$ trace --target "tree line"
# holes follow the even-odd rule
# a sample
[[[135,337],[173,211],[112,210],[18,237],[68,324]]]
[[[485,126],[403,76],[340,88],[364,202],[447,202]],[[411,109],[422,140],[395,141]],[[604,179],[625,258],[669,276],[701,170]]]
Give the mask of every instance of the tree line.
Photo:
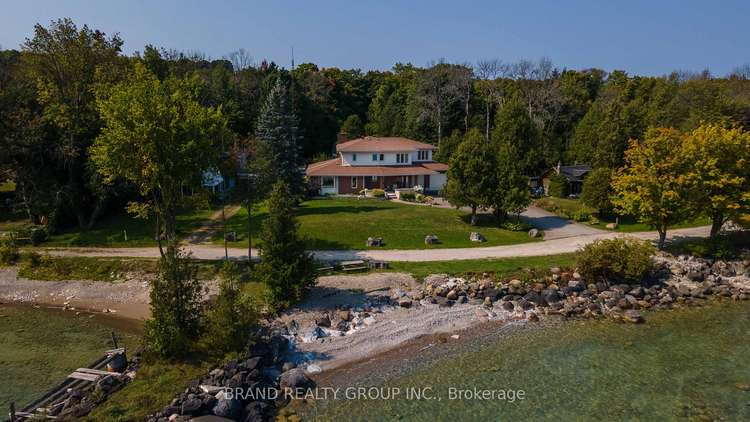
[[[52,228],[73,224],[89,229],[105,213],[138,192],[130,184],[105,185],[91,169],[88,149],[102,129],[102,116],[96,105],[96,92],[130,76],[138,62],[161,82],[171,78],[192,79],[199,105],[220,109],[226,119],[227,134],[221,154],[241,149],[253,151],[252,141],[262,136],[257,125],[262,107],[278,80],[283,81],[296,116],[301,159],[308,162],[330,157],[339,131],[352,137],[367,135],[407,137],[439,145],[438,159],[447,163],[464,137],[474,128],[488,140],[501,128],[515,130],[513,143],[526,175],[537,175],[559,162],[589,164],[595,167],[617,168],[624,163],[628,140],[642,138],[648,127],[670,127],[690,131],[702,123],[738,124],[746,129],[750,121],[750,73],[745,65],[722,79],[706,73],[675,72],[665,77],[632,76],[620,71],[606,72],[599,69],[573,70],[557,68],[547,59],[506,63],[498,59],[458,64],[438,61],[423,67],[398,63],[389,71],[325,68],[307,62],[290,70],[266,61],[257,62],[243,49],[213,60],[198,53],[186,53],[149,46],[129,57],[122,53],[123,39],[85,26],[79,28],[67,18],[38,26],[18,50],[0,50],[0,177],[16,181],[18,202],[30,219]]]

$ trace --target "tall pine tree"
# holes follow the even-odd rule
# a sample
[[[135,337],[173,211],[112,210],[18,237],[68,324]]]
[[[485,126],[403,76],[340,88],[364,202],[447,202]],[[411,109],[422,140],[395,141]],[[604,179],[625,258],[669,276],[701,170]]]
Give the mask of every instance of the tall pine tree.
[[[314,265],[313,257],[307,252],[305,242],[298,236],[298,224],[294,215],[294,208],[295,202],[287,185],[281,180],[274,184],[268,203],[269,217],[264,221],[261,236],[261,248],[262,260],[256,271],[261,282],[265,283],[270,292],[272,301],[279,305],[285,305],[300,299],[306,288],[312,286],[315,281]]]
[[[281,180],[286,184],[293,195],[300,195],[303,190],[303,178],[302,165],[304,164],[300,149],[301,136],[299,128],[299,120],[293,110],[290,92],[280,77],[269,93],[260,113],[256,131],[256,136],[261,142],[262,153],[266,156],[267,167],[264,176],[268,178],[271,184]]]

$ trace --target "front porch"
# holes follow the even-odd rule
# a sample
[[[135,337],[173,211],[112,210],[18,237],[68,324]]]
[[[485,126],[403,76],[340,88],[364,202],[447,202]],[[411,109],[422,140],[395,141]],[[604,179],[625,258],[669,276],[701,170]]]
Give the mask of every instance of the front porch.
[[[319,188],[320,194],[324,195],[347,194],[357,194],[364,189],[381,189],[387,191],[394,191],[395,189],[410,188],[417,186],[422,186],[425,191],[438,191],[442,186],[436,188],[434,177],[431,181],[431,175],[405,175],[401,176],[316,176],[310,178],[311,183]]]

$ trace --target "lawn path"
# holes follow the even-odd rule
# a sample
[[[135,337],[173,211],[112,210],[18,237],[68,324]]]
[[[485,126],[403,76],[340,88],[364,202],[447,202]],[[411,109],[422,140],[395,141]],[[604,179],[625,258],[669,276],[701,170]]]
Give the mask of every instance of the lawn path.
[[[324,260],[371,259],[390,261],[423,262],[428,261],[446,261],[475,259],[541,256],[575,252],[581,247],[598,239],[626,237],[655,241],[659,235],[655,232],[620,233],[597,230],[596,234],[583,234],[524,244],[486,247],[406,250],[320,250],[312,251],[316,258]],[[46,248],[50,254],[61,256],[122,257],[157,258],[159,253],[157,248]],[[186,249],[190,252],[194,258],[216,260],[224,258],[224,250],[221,246],[201,245],[186,245]],[[671,240],[688,238],[707,237],[711,226],[698,227],[670,230],[667,238]],[[228,248],[229,257],[242,258],[247,256],[247,248]],[[258,251],[253,250],[254,256],[258,256]]]
[[[221,230],[222,216],[222,210],[221,208],[212,213],[208,220],[200,227],[187,236],[183,242],[186,244],[193,245],[205,243],[209,243],[214,236]],[[241,209],[240,205],[230,205],[225,207],[224,212],[226,221],[233,216]]]

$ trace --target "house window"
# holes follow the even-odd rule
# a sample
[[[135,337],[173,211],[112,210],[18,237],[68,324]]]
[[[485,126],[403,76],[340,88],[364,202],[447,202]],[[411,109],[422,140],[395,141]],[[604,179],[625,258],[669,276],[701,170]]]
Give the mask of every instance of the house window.
[[[408,163],[408,154],[404,153],[400,153],[396,155],[397,160],[397,163]]]
[[[418,154],[418,160],[421,161],[427,161],[429,156],[429,151],[427,150],[419,150],[417,156]]]
[[[321,187],[329,188],[333,188],[335,186],[334,177],[330,176],[323,176],[322,178]]]
[[[372,161],[378,161],[378,155],[376,154],[372,154]]]
[[[371,181],[376,182],[378,180],[378,176],[371,176]]]
[[[352,177],[351,178],[351,187],[353,188],[357,188],[357,178],[358,177],[354,176]]]
[[[384,154],[380,154],[379,156],[379,160],[382,161],[384,160]]]
[[[356,161],[357,159],[357,155],[358,154],[354,153],[352,155],[352,161]]]

